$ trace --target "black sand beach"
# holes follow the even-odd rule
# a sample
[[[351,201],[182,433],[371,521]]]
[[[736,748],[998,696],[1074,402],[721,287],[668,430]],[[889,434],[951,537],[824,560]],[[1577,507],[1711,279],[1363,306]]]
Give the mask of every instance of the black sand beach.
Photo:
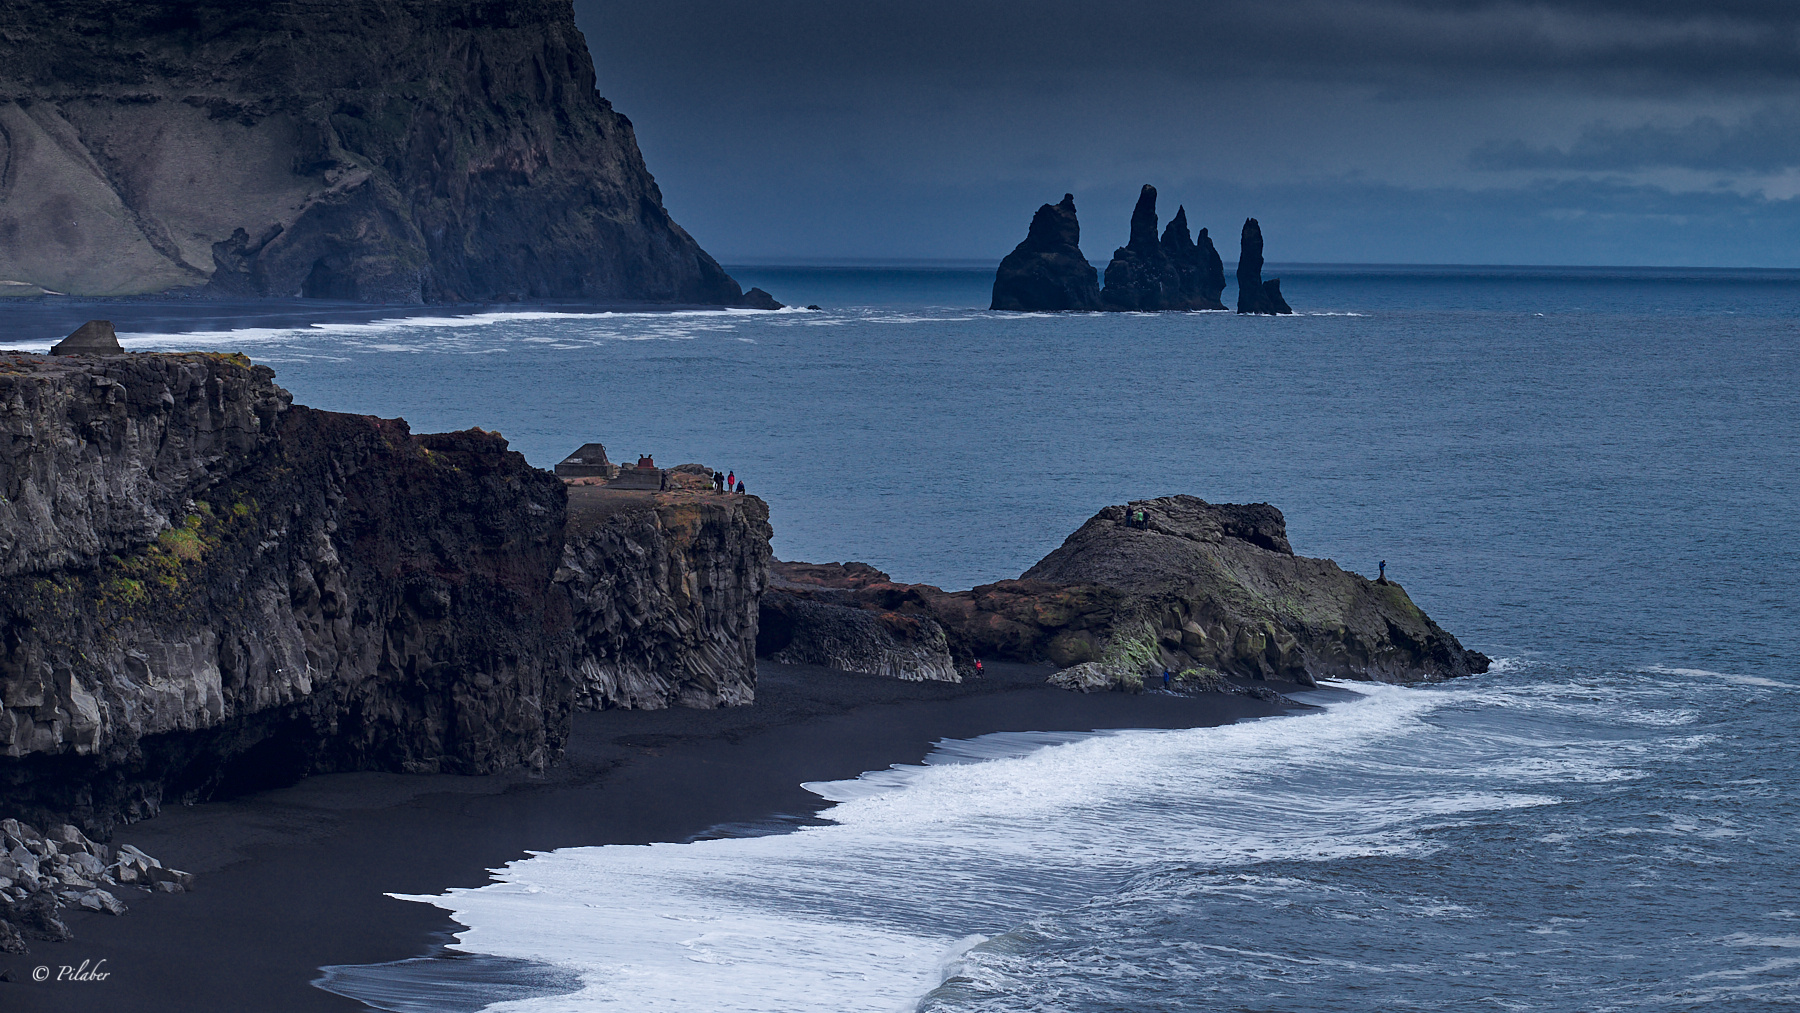
[[[193,807],[172,806],[154,820],[121,829],[114,843],[130,843],[199,877],[194,894],[149,896],[125,890],[126,916],[71,915],[73,942],[34,944],[31,955],[0,957],[13,982],[0,984],[0,1008],[10,1011],[356,1010],[361,1004],[311,986],[322,965],[374,963],[424,955],[457,926],[432,906],[389,899],[387,892],[426,894],[488,882],[487,870],[534,851],[570,846],[686,840],[719,825],[812,815],[825,804],[799,785],[923,759],[936,740],[996,732],[1204,726],[1279,713],[1283,707],[1245,695],[1076,694],[1044,686],[1044,667],[995,664],[982,681],[963,685],[912,683],[764,662],[754,707],[714,710],[611,711],[579,715],[566,758],[543,778],[347,774],[316,777],[286,788]],[[58,968],[105,960],[103,981],[56,982]],[[33,983],[32,970],[48,966],[50,982]]]

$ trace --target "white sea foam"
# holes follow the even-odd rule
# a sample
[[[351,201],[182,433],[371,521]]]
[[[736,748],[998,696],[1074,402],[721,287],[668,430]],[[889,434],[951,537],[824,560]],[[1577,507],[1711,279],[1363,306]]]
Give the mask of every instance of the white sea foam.
[[[1654,665],[1645,667],[1645,671],[1657,674],[1683,676],[1681,677],[1709,679],[1740,685],[1773,688],[1799,688],[1794,683],[1775,680],[1763,677],[1719,672],[1702,669]]]
[[[458,949],[555,964],[580,974],[583,990],[496,1008],[542,1010],[888,1011],[909,1008],[964,962],[970,946],[1041,915],[1114,892],[1137,872],[1169,863],[1298,860],[1427,853],[1438,846],[1418,830],[1462,815],[1555,803],[1557,796],[1512,788],[1515,773],[1489,774],[1433,756],[1420,742],[1448,735],[1429,716],[1468,695],[1375,685],[1313,714],[1207,729],[1070,734],[1004,734],[942,744],[928,762],[806,787],[835,804],[822,815],[831,822],[782,835],[628,847],[573,848],[534,856],[496,871],[497,884],[414,899],[443,907],[465,926]],[[1567,766],[1595,778],[1591,757],[1571,754]]]

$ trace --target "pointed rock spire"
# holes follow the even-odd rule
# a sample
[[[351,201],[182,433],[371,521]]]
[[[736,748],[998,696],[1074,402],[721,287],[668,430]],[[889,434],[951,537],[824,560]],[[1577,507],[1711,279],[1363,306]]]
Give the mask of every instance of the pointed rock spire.
[[[1066,194],[1060,204],[1040,206],[1029,227],[1027,237],[1001,263],[996,274],[991,303],[991,309],[1024,311],[1093,310],[1101,308],[1098,273],[1079,250],[1080,230],[1072,194]]]
[[[1292,310],[1281,297],[1278,278],[1265,281],[1261,276],[1264,263],[1263,255],[1264,241],[1257,218],[1248,218],[1244,224],[1241,236],[1241,251],[1237,270],[1238,294],[1237,313],[1242,314],[1292,314]]]

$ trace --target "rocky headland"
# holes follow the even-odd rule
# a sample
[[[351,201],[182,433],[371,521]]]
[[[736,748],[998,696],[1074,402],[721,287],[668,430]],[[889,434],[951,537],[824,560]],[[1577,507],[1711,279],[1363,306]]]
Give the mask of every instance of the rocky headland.
[[[671,491],[570,490],[486,431],[414,435],[402,421],[318,411],[293,404],[270,370],[234,355],[176,354],[39,356],[9,352],[0,365],[0,580],[0,812],[42,824],[68,820],[103,838],[116,822],[152,815],[167,797],[188,800],[334,770],[477,773],[550,764],[559,755],[575,708],[738,705],[753,699],[756,602],[767,578],[768,509],[758,498],[682,488]]]
[[[1222,296],[1226,285],[1223,263],[1205,227],[1192,237],[1185,207],[1181,205],[1159,238],[1156,187],[1145,183],[1133,210],[1127,245],[1117,248],[1104,273],[1105,288],[1095,289],[1095,272],[1079,248],[1079,227],[1072,195],[1066,194],[1060,205],[1043,204],[1033,219],[1027,239],[1003,260],[997,272],[990,309],[1037,312],[1078,310],[1149,311],[1225,310]],[[1241,259],[1239,270],[1239,313],[1292,313],[1280,296],[1279,280],[1262,281],[1262,239],[1254,218],[1244,227],[1244,258],[1252,255],[1251,233],[1254,229],[1254,258],[1247,272]]]
[[[1168,670],[1185,689],[1219,688],[1224,677],[1313,683],[1325,677],[1414,683],[1484,672],[1490,661],[1432,622],[1396,582],[1367,580],[1330,562],[1295,555],[1287,540],[1283,515],[1270,505],[1216,505],[1187,495],[1106,507],[1019,578],[951,593],[928,585],[900,584],[865,564],[775,563],[779,580],[812,589],[801,595],[781,584],[765,600],[765,623],[806,600],[816,614],[835,607],[845,615],[809,617],[779,649],[791,657],[827,654],[856,659],[855,671],[872,672],[945,656],[966,675],[977,658],[1049,663],[1054,684],[1081,690],[1142,688],[1144,678]],[[827,631],[826,648],[806,644],[801,637],[810,629]],[[859,628],[875,634],[855,641],[848,635]]]
[[[292,0],[277,5],[167,0],[122,5],[104,0],[23,0],[0,6],[0,278],[63,294],[106,296],[174,292],[386,302],[570,299],[769,307],[767,294],[749,297],[668,214],[627,119],[596,93],[593,63],[567,0],[527,0],[503,5],[470,0]]]

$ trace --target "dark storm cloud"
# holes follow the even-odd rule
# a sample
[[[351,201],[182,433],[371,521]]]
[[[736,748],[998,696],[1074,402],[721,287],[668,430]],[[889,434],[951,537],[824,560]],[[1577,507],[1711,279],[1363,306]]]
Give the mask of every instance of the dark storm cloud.
[[[1607,123],[1593,123],[1568,147],[1533,146],[1517,140],[1507,143],[1493,142],[1476,149],[1469,158],[1472,168],[1494,170],[1508,169],[1614,171],[1668,167],[1715,171],[1774,171],[1800,165],[1800,110],[1766,108],[1740,121],[1731,124],[1712,116],[1697,117],[1685,124],[1672,127],[1648,124],[1620,127]]]
[[[1144,73],[1182,78],[1268,77],[1345,80],[1409,87],[1451,87],[1500,79],[1573,83],[1609,90],[1750,89],[1800,81],[1800,4],[1730,0],[1714,2],[1575,0],[1529,3],[1464,0],[1291,0],[1287,2],[1136,0],[1043,0],[1030,4],[974,0],[844,3],[839,0],[778,0],[754,5],[724,0],[675,0],[643,5],[582,0],[603,29],[653,41],[676,24],[688,55],[714,67],[753,68],[760,75],[812,77],[824,71],[838,81],[928,72],[975,84],[1024,75],[1030,79]]]

